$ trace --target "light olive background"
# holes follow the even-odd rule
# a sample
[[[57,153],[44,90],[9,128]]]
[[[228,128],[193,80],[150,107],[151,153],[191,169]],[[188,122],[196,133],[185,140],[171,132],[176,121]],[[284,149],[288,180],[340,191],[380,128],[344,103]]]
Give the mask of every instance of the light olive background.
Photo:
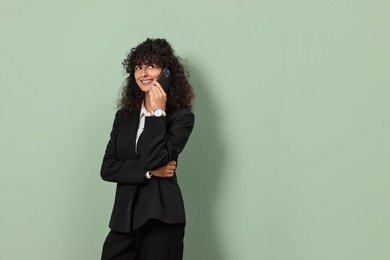
[[[170,40],[178,55],[186,59],[196,95],[195,107],[196,125],[190,140],[182,155],[177,173],[185,199],[188,222],[185,241],[185,260],[368,260],[390,260],[390,203],[389,124],[390,44],[390,4],[389,0],[285,1],[244,0],[238,1],[101,1],[85,0],[51,1],[47,0],[21,1],[2,0],[0,10],[0,132],[0,260],[44,259],[51,260],[98,260],[106,233],[116,185],[100,180],[99,171],[115,112],[115,103],[125,75],[121,63],[129,49],[149,37],[162,37]]]

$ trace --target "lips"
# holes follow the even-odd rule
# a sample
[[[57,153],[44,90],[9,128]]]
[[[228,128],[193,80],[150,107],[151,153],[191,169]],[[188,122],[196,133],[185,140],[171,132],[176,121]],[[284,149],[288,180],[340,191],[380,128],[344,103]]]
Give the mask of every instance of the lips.
[[[154,81],[150,79],[146,80],[141,80],[142,83],[146,85],[150,84]]]

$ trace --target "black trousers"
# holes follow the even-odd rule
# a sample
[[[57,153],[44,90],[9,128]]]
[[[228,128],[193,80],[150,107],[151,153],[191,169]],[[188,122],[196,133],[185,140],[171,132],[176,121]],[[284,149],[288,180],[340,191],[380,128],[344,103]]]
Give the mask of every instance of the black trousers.
[[[184,224],[167,224],[157,220],[150,220],[140,228],[130,233],[122,233],[110,231],[103,245],[102,260],[182,260],[183,256]]]

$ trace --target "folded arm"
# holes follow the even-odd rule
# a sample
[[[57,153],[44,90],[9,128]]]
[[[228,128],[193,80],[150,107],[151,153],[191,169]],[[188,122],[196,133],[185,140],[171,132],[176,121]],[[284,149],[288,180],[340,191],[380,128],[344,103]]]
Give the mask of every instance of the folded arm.
[[[124,112],[118,111],[115,116],[113,127],[110,135],[110,139],[107,145],[101,169],[101,176],[103,180],[111,182],[133,184],[137,184],[146,182],[145,176],[146,170],[141,164],[141,160],[136,158],[132,159],[128,159],[120,160],[117,154],[117,142],[118,136],[122,123],[122,119],[123,115],[120,114]]]

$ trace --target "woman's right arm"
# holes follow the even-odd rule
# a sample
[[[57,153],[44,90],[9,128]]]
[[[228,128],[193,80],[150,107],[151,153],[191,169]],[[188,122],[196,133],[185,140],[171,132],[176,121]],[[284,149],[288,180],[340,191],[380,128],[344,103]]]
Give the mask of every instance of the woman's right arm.
[[[115,118],[110,136],[110,139],[107,145],[105,153],[103,160],[100,174],[103,180],[111,182],[131,184],[137,184],[144,183],[148,180],[145,177],[146,170],[142,167],[140,159],[133,159],[119,160],[117,153],[117,148],[116,146],[119,133],[122,123],[123,112],[118,111],[115,116]]]

